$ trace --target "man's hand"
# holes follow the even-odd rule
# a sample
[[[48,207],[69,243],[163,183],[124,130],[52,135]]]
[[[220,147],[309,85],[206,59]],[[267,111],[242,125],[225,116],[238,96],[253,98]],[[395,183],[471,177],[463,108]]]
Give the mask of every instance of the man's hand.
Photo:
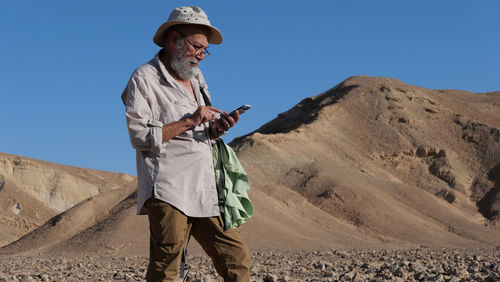
[[[216,131],[219,135],[223,132],[227,131],[237,123],[240,115],[238,111],[235,111],[230,114],[228,112],[224,112],[221,116],[215,123],[215,127]]]
[[[203,123],[208,121],[213,120],[217,117],[215,113],[219,113],[222,111],[210,106],[200,106],[192,115],[184,119],[167,124],[164,125],[162,129],[162,143],[166,142],[171,139],[186,131],[195,127]]]
[[[221,110],[218,109],[211,106],[200,106],[192,115],[186,118],[186,120],[190,123],[191,127],[195,127],[203,123],[216,119],[217,117],[215,113],[221,113]]]

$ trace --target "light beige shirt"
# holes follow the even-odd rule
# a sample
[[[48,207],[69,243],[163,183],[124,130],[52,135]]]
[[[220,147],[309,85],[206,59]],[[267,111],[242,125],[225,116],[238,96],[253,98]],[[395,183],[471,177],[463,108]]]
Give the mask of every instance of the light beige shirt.
[[[218,200],[212,158],[211,145],[208,133],[208,123],[198,126],[162,143],[162,125],[181,120],[190,115],[201,105],[205,104],[200,90],[201,86],[209,98],[210,96],[203,76],[200,71],[191,81],[197,102],[184,87],[177,83],[160,60],[158,53],[152,60],[136,69],[133,73],[122,95],[122,99],[126,107],[126,118],[131,142],[136,151],[138,186],[138,214],[144,214],[144,202],[152,196],[172,205],[188,216],[195,217],[210,217],[219,215]]]

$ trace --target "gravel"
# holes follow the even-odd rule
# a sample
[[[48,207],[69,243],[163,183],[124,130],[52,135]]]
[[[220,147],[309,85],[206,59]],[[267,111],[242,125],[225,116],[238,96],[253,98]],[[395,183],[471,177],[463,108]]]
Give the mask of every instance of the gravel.
[[[500,248],[478,249],[434,249],[423,247],[415,249],[395,250],[323,250],[319,251],[303,250],[255,251],[252,256],[251,281],[258,281],[500,281]],[[145,256],[116,257],[106,256],[88,256],[74,257],[46,256],[0,256],[0,281],[114,281],[142,281],[145,277],[148,260]],[[222,281],[215,271],[209,258],[204,255],[188,255],[189,270],[186,281]]]

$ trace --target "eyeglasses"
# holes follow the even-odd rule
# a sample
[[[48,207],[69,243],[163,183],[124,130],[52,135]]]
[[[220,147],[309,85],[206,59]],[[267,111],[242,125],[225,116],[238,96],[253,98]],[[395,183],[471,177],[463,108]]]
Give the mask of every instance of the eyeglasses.
[[[208,47],[197,46],[195,45],[185,37],[184,36],[184,40],[188,42],[195,50],[195,55],[200,53],[199,52],[201,51],[204,55],[206,57],[210,55],[210,53],[207,49]]]
[[[192,42],[187,39],[185,34],[179,30],[177,29],[174,30],[177,31],[185,41],[186,41],[195,49],[195,53],[193,54],[197,55],[201,51],[205,57],[209,56],[210,54],[210,53],[207,49],[208,47],[205,48],[201,46],[197,46],[192,43]]]

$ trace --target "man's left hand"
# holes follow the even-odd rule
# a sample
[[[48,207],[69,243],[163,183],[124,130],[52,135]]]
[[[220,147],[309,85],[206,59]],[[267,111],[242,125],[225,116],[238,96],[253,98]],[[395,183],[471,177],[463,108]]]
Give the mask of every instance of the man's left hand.
[[[217,121],[215,122],[216,130],[219,133],[225,132],[235,125],[238,121],[239,119],[239,115],[240,115],[238,111],[235,111],[231,114],[225,111]]]

